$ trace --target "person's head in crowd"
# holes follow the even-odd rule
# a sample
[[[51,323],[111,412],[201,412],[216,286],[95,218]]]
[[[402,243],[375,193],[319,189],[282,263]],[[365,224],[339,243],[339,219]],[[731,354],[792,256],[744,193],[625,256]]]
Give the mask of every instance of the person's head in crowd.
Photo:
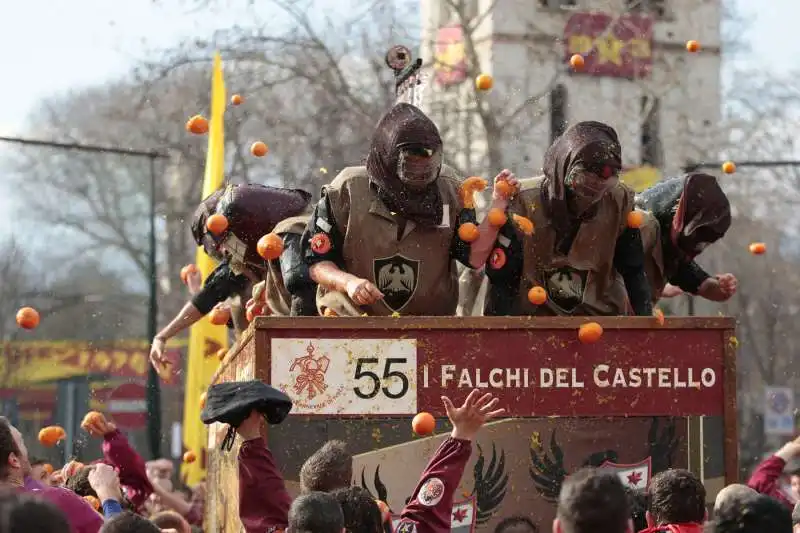
[[[758,495],[757,491],[743,484],[732,484],[723,488],[717,495],[715,499],[714,509],[714,513],[722,506],[728,503],[741,502]]]
[[[350,487],[352,478],[352,456],[349,452],[345,443],[337,440],[333,440],[326,443],[306,460],[301,469],[300,474],[301,491],[305,493],[314,491],[331,492],[337,489]]]
[[[636,532],[644,530],[648,528],[647,518],[646,518],[648,506],[647,497],[647,492],[642,489],[635,489],[626,487],[626,491],[628,495],[631,512],[631,519]]]
[[[538,527],[533,522],[530,518],[522,516],[513,516],[503,519],[495,528],[493,533],[539,533]]]
[[[341,506],[335,497],[328,493],[316,491],[301,495],[293,501],[289,511],[287,533],[343,533],[345,529],[344,515]]]
[[[79,467],[72,476],[71,476],[65,481],[64,486],[70,490],[83,497],[90,496],[97,498],[98,496],[96,492],[91,485],[88,478],[94,467],[93,465]]]
[[[45,485],[49,485],[50,476],[52,473],[52,466],[44,459],[31,457],[29,460],[31,467],[30,477],[36,481]]]
[[[800,501],[800,469],[796,469],[789,472],[789,477],[792,494],[796,500]]]
[[[562,486],[558,502],[556,517],[553,523],[553,533],[633,533],[633,526],[630,517],[630,509],[629,498],[621,481],[616,474],[603,470],[591,468],[584,468],[567,477]]]
[[[344,518],[345,529],[350,533],[382,533],[383,527],[381,512],[376,501],[368,491],[360,487],[349,487],[335,490],[332,494],[340,504]]]
[[[25,476],[29,475],[31,471],[31,467],[29,462],[27,449],[21,434],[5,417],[0,417],[0,482],[12,485],[23,486]]]
[[[162,530],[167,529],[172,529],[180,533],[192,533],[191,526],[181,515],[174,511],[162,511],[151,516],[150,521]]]
[[[648,527],[652,527],[673,524],[702,524],[707,519],[706,504],[706,491],[701,481],[693,474],[687,470],[681,469],[670,469],[654,475],[647,489],[647,501],[648,505],[647,518]]]
[[[123,512],[113,517],[105,522],[99,533],[162,533],[160,528],[149,520],[137,514],[130,512]]]
[[[3,490],[0,494],[0,533],[70,533],[71,529],[68,520],[61,510],[47,502],[27,494],[9,490]]]
[[[716,510],[713,521],[708,522],[707,533],[792,533],[793,529],[791,512],[784,504],[770,497],[760,494],[752,498],[748,498],[743,501],[728,501],[723,503],[720,508]]]

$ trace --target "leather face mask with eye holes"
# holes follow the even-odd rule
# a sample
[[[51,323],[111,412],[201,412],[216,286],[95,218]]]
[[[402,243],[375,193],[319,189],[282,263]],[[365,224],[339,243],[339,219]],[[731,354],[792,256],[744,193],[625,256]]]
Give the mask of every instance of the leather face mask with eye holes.
[[[435,150],[427,148],[420,145],[410,145],[401,148],[399,153],[397,169],[398,178],[405,184],[413,188],[424,188],[434,182],[438,177],[441,169],[443,158],[441,150]]]

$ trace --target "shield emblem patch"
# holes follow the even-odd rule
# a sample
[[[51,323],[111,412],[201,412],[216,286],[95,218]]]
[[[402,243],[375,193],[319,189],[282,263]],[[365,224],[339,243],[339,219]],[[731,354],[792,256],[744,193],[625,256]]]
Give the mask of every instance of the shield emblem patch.
[[[411,259],[399,254],[390,257],[373,260],[373,273],[376,286],[384,295],[383,301],[392,312],[400,312],[412,299],[417,289],[420,261]]]
[[[586,288],[586,283],[588,276],[588,272],[565,267],[545,273],[545,286],[550,302],[567,314],[572,313],[584,300],[584,295]]]
[[[608,461],[604,462],[599,468],[613,472],[617,474],[624,485],[632,489],[643,489],[647,487],[652,475],[652,461],[649,456],[648,458],[638,463],[630,464],[619,464]]]

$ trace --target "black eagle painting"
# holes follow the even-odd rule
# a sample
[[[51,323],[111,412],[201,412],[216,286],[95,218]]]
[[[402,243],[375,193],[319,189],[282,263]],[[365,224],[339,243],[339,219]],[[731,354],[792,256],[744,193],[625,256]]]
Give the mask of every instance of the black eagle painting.
[[[501,449],[498,457],[496,445],[492,442],[492,452],[488,465],[482,448],[478,444],[477,448],[479,453],[473,469],[474,479],[474,487],[470,496],[475,498],[476,514],[476,524],[481,524],[490,520],[504,500],[507,492],[509,477],[506,471],[506,462],[505,451]],[[366,479],[366,467],[362,468],[361,475],[361,487],[370,492],[374,498],[387,502],[389,498],[387,486],[382,482],[380,475],[380,464],[375,469],[372,482],[374,491],[368,486]],[[405,504],[409,503],[413,495],[404,499]],[[393,512],[400,511],[393,508]]]
[[[551,432],[548,450],[540,442],[532,442],[530,448],[530,463],[529,472],[538,493],[548,502],[556,503],[564,480],[568,474],[564,464],[564,453],[557,440],[556,429]],[[648,443],[653,475],[668,469],[672,467],[674,455],[677,450],[679,442],[676,433],[676,424],[674,419],[669,419],[653,417],[648,435]],[[614,450],[606,450],[592,453],[581,462],[581,467],[593,466],[598,467],[607,461],[618,463],[618,453]]]

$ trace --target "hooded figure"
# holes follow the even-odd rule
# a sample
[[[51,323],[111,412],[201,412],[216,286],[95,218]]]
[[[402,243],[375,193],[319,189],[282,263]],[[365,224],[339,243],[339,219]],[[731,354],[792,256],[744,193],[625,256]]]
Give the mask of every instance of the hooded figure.
[[[487,264],[486,271],[491,283],[485,309],[487,315],[619,315],[631,313],[648,316],[652,313],[650,292],[644,269],[644,253],[639,229],[627,228],[627,216],[633,208],[633,192],[618,181],[621,167],[621,147],[615,130],[606,124],[595,122],[581,122],[572,126],[549,147],[544,158],[543,176],[522,180],[520,188],[510,207],[511,212],[533,221],[534,231],[529,236],[517,228],[512,216],[502,229]],[[533,287],[542,287],[547,295],[544,302],[529,301],[528,294]]]
[[[191,231],[196,242],[203,247],[206,253],[220,262],[205,280],[202,287],[163,330],[157,334],[151,347],[150,359],[157,368],[166,363],[164,353],[167,341],[183,330],[197,322],[219,304],[231,298],[231,317],[236,330],[239,334],[248,326],[242,303],[248,298],[252,284],[257,283],[267,276],[268,268],[267,262],[257,254],[257,242],[264,235],[270,233],[281,220],[304,213],[310,202],[311,195],[305,191],[264,186],[257,184],[229,184],[206,198],[195,211],[191,225]],[[224,215],[228,221],[227,230],[219,235],[211,235],[206,226],[208,218],[214,213]],[[300,253],[296,245],[287,255]]]
[[[705,272],[693,259],[707,247],[723,237],[731,225],[730,202],[715,177],[704,173],[691,173],[680,177],[666,180],[637,195],[635,202],[637,207],[646,212],[645,222],[641,229],[645,250],[647,272],[654,301],[659,299],[668,283],[686,292],[717,301],[727,300],[735,292],[736,280],[731,274],[724,274],[714,277]]]
[[[442,140],[434,123],[416,107],[403,103],[395,106],[380,120],[374,132],[365,167],[347,167],[324,190],[303,237],[304,256],[312,278],[319,285],[317,303],[319,311],[345,315],[390,315],[394,313],[413,315],[454,315],[457,307],[458,287],[456,260],[470,267],[470,245],[459,238],[457,229],[462,222],[475,222],[475,209],[464,209],[460,191],[460,180],[452,169],[442,164]]]

